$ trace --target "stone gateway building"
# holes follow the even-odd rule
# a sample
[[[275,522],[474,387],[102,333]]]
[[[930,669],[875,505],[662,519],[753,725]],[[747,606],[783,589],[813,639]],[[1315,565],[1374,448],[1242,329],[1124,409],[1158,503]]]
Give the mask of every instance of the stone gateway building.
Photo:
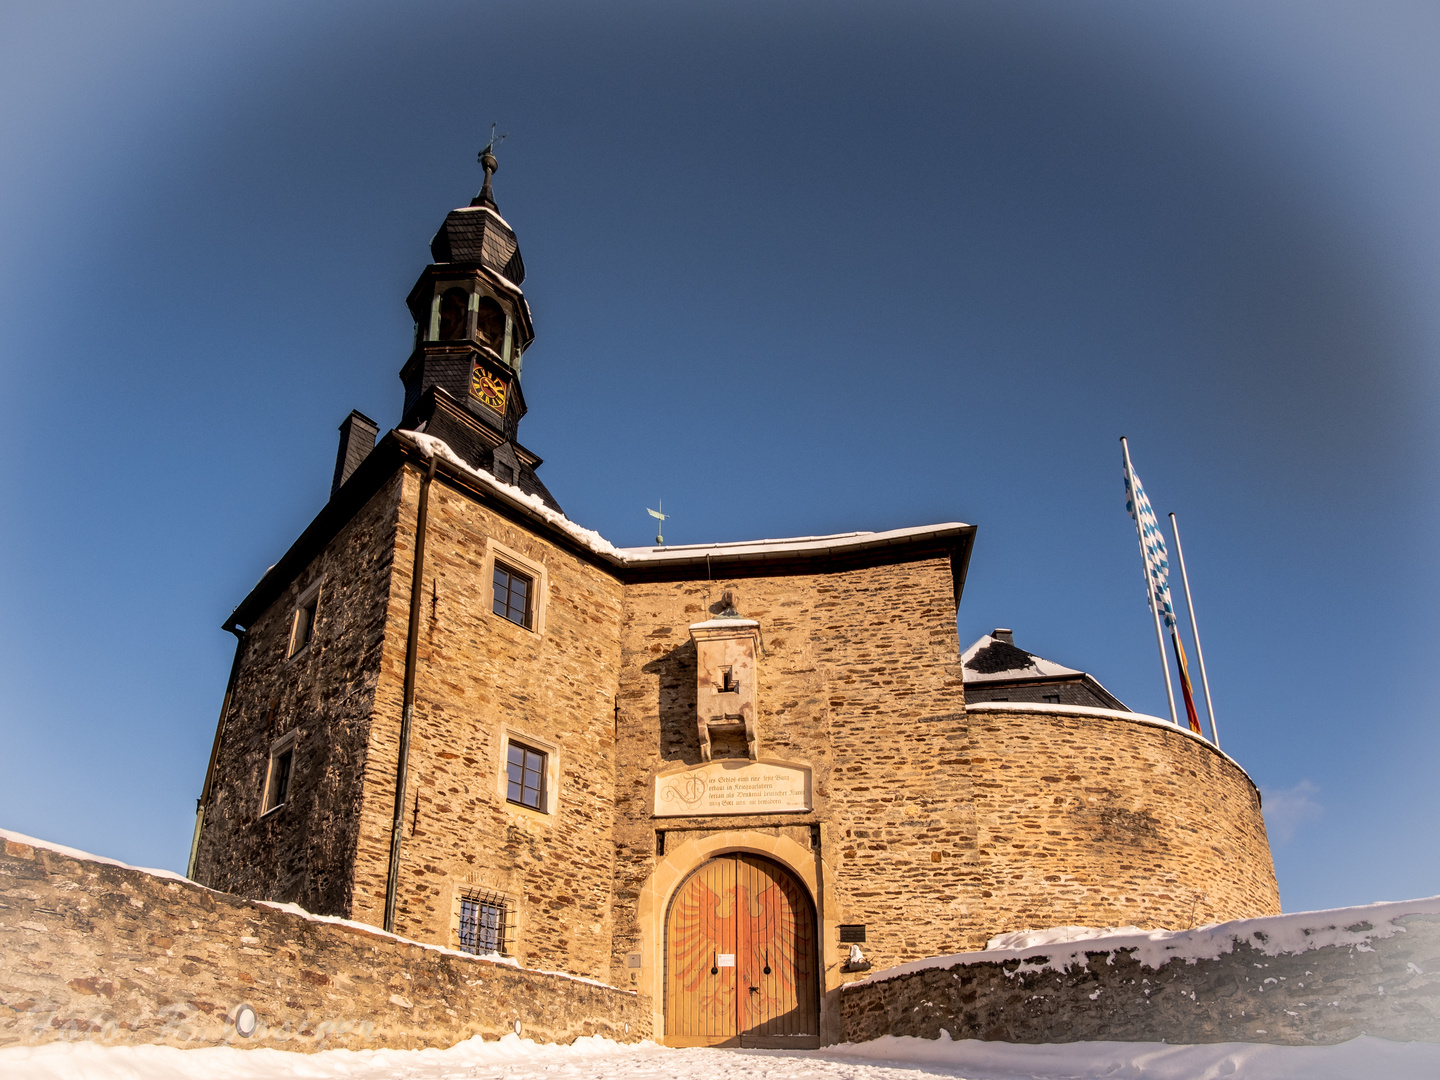
[[[374,924],[411,939],[603,981],[647,996],[666,1043],[812,1047],[839,1036],[838,987],[865,969],[978,947],[999,932],[1066,924],[1179,928],[1278,911],[1278,894],[1256,789],[1242,768],[1208,742],[1157,718],[1061,700],[967,702],[956,618],[976,529],[961,523],[783,540],[620,549],[567,519],[535,473],[542,460],[518,442],[523,357],[534,337],[518,243],[491,196],[492,156],[480,196],[446,216],[408,303],[416,324],[400,425],[386,434],[358,412],[344,421],[331,499],[226,622],[239,641],[199,807],[190,876],[215,889]]]

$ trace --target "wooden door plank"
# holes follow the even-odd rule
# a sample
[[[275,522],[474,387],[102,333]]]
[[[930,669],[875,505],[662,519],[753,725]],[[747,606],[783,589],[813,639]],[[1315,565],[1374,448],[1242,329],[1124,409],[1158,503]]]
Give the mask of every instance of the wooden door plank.
[[[818,985],[814,910],[804,886],[785,868],[762,857],[733,854],[717,857],[696,870],[678,889],[666,920],[665,1041],[671,1045],[759,1045],[755,1042],[800,1046],[818,1038]],[[719,966],[721,956],[733,956],[733,966]]]

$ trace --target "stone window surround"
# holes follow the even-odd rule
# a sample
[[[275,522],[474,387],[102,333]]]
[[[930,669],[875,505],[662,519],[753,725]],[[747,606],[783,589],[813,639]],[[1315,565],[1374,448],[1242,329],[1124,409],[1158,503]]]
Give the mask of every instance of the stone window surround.
[[[467,952],[460,943],[460,930],[462,902],[466,900],[496,905],[501,907],[500,947],[497,951],[501,956],[512,957],[518,955],[517,938],[517,906],[514,898],[506,892],[485,888],[471,884],[455,889],[452,908],[451,940],[456,943],[454,947]],[[486,955],[481,952],[472,955]]]
[[[522,901],[523,893],[523,875],[488,865],[464,875],[450,878],[446,885],[450,915],[449,936],[446,940],[446,945],[458,949],[459,933],[460,903],[462,899],[488,896],[500,899],[506,904],[507,932],[507,956],[519,959],[523,956],[523,943],[526,939],[527,913]]]
[[[544,564],[529,558],[492,538],[487,538],[483,564],[481,570],[484,589],[483,603],[486,614],[516,629],[544,636],[548,595],[548,575]],[[493,608],[495,596],[494,583],[494,572],[496,559],[531,577],[531,625],[525,628],[501,616],[494,615]]]
[[[551,741],[536,737],[523,729],[506,724],[502,728],[496,776],[498,795],[504,808],[511,814],[548,825],[553,825],[558,809],[558,796],[560,769],[560,747]],[[545,755],[544,788],[543,795],[544,809],[536,810],[508,800],[508,751],[512,740],[517,743]]]
[[[320,611],[320,597],[324,576],[318,578],[302,591],[293,605],[290,620],[290,627],[287,639],[285,659],[287,663],[306,653],[315,639]],[[304,643],[296,648],[295,639],[298,628],[298,622],[301,612],[313,604],[314,614],[310,624],[308,637]]]
[[[291,801],[296,775],[296,759],[293,752],[298,741],[299,731],[295,729],[274,740],[270,747],[265,770],[265,777],[261,793],[261,820],[286,806]],[[275,770],[278,758],[288,750],[292,752],[290,770],[287,780],[287,790],[285,800],[269,806],[272,788],[275,780]]]

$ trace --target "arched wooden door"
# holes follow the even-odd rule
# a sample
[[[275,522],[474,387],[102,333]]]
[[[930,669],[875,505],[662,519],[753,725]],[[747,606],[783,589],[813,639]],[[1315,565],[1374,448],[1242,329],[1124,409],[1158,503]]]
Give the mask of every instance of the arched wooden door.
[[[672,1046],[699,1045],[784,1046],[800,1048],[818,1046],[817,957],[814,908],[804,886],[780,864],[757,856],[736,853],[718,856],[691,873],[671,900],[666,927],[665,1041]]]

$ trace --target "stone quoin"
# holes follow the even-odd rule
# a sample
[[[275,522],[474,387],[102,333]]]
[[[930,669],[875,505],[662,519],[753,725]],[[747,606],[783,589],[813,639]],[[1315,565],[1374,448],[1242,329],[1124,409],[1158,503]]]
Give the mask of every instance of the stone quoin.
[[[569,520],[536,474],[542,459],[519,442],[522,367],[535,338],[517,237],[495,205],[488,149],[482,194],[446,216],[407,304],[416,324],[398,427],[388,431],[357,412],[344,421],[330,500],[226,621],[238,642],[197,814],[190,877],[213,889],[371,924],[407,938],[599,981],[644,996],[656,1037],[673,1045],[817,1046],[841,1038],[840,987],[870,968],[979,948],[999,932],[1065,924],[1183,928],[1278,912],[1278,894],[1257,791],[1243,769],[1211,744],[1167,723],[1130,713],[1091,677],[1020,652],[1004,631],[991,638],[987,679],[967,676],[956,623],[976,528],[959,523],[747,543],[619,548]]]

